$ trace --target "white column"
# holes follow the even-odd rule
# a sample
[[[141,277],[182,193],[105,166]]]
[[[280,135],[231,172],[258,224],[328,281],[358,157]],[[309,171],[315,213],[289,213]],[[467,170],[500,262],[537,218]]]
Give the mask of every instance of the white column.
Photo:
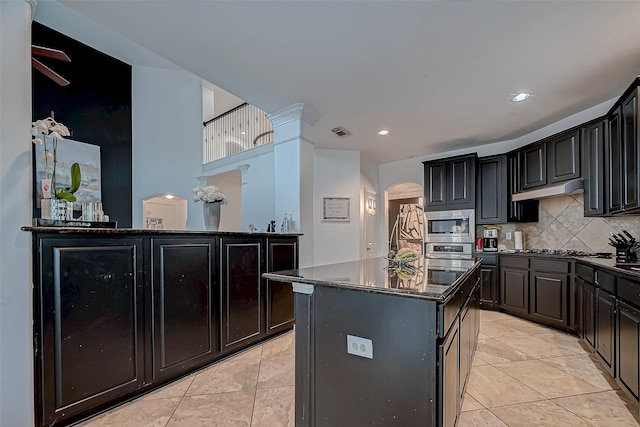
[[[0,426],[34,426],[33,399],[34,393],[33,378],[32,289],[31,246],[30,234],[20,230],[21,226],[30,225],[32,214],[32,178],[30,130],[31,124],[31,27],[32,7],[27,1],[0,1],[0,49],[2,56],[0,65],[0,167]]]
[[[300,240],[300,267],[312,265],[313,261],[313,157],[314,153],[313,142],[313,129],[317,116],[310,108],[298,103],[268,115],[273,124],[274,132],[274,157],[275,215],[276,222],[279,226],[286,213],[291,214],[295,225],[295,231],[304,233]]]

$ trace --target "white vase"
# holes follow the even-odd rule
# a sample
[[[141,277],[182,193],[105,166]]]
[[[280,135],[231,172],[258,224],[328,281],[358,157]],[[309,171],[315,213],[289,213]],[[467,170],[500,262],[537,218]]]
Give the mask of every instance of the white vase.
[[[218,231],[219,227],[220,219],[220,202],[203,202],[203,214],[205,229],[208,231]]]

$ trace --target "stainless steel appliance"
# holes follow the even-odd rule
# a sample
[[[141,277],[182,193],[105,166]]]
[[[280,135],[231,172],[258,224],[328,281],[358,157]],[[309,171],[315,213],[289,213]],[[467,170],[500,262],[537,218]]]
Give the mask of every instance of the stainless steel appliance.
[[[498,252],[498,229],[484,229],[483,232],[483,252]]]
[[[475,227],[475,210],[456,210],[454,211],[449,211],[427,212],[425,223],[425,245],[424,256],[428,258],[459,259],[471,259],[473,255]]]
[[[456,210],[450,211],[426,212],[425,232],[425,242],[461,242],[474,244],[475,222],[475,210]]]

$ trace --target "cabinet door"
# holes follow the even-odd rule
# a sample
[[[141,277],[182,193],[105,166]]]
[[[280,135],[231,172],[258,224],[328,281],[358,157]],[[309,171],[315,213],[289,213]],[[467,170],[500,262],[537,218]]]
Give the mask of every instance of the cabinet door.
[[[507,222],[537,222],[539,217],[539,200],[528,200],[517,202],[512,201],[511,195],[516,193],[522,190],[521,185],[521,175],[520,173],[522,153],[516,152],[509,155],[507,159],[508,165],[508,180],[509,190],[507,212]]]
[[[498,270],[497,266],[489,266],[481,265],[481,272],[480,295],[480,305],[484,308],[494,308],[499,305],[498,296]]]
[[[548,166],[548,184],[561,182],[581,177],[580,158],[580,136],[579,129],[571,132],[562,134],[547,141],[546,144],[548,156],[547,162]]]
[[[142,257],[142,241],[138,239],[119,238],[113,239],[79,238],[51,239],[41,239],[40,254],[40,281],[35,292],[36,305],[42,311],[34,313],[35,339],[39,342],[36,354],[36,394],[38,418],[45,425],[62,424],[81,414],[88,414],[95,408],[140,389],[144,383],[143,292],[142,266],[137,263]]]
[[[455,158],[447,162],[447,187],[448,193],[447,200],[452,209],[475,208],[475,190],[474,186],[475,182],[475,158],[469,157]]]
[[[604,204],[604,190],[605,186],[604,181],[604,141],[605,143],[604,135],[605,121],[600,121],[585,127],[582,131],[583,151],[584,202],[584,216],[596,216],[603,215],[605,211]]]
[[[459,332],[458,321],[456,320],[454,327],[450,330],[444,343],[440,345],[439,350],[440,367],[439,372],[439,376],[441,387],[442,405],[440,409],[440,425],[444,427],[455,427],[458,412],[459,398]]]
[[[575,296],[573,316],[573,324],[576,332],[580,338],[584,338],[584,280],[576,276],[575,281]]]
[[[639,352],[640,342],[640,312],[633,307],[618,300],[617,319],[617,374],[618,378],[637,399],[639,395],[639,389],[640,373],[639,364],[640,356]]]
[[[501,267],[501,307],[507,312],[518,315],[527,315],[529,303],[529,271],[525,270]]]
[[[442,161],[437,162],[425,162],[425,198],[426,202],[425,211],[430,210],[437,210],[447,205],[447,173],[446,162]]]
[[[291,327],[294,322],[294,295],[291,283],[282,282],[266,279],[266,319],[267,333],[276,333],[280,331]],[[277,240],[269,238],[267,246],[267,271],[269,272],[294,269],[297,268],[297,239],[283,239]]]
[[[493,157],[480,159],[478,163],[476,205],[476,224],[492,224],[505,223],[507,220],[507,179],[506,156],[497,156]]]
[[[152,300],[153,314],[152,318],[153,344],[152,362],[154,379],[176,376],[193,368],[210,362],[219,351],[218,344],[218,328],[216,303],[218,298],[214,282],[215,275],[213,265],[215,247],[212,239],[200,241],[193,239],[152,239]]]
[[[623,120],[622,127],[622,134],[623,162],[622,189],[623,201],[622,210],[628,210],[633,209],[638,207],[638,141],[637,116],[638,112],[637,103],[637,95],[635,94],[624,101],[621,107]]]
[[[530,147],[527,147],[521,150],[521,165],[520,169],[521,175],[521,184],[522,190],[525,190],[542,186],[547,185],[546,150],[546,144],[537,144]]]
[[[262,272],[261,257],[263,249],[263,240],[259,238],[253,239],[244,238],[240,239],[222,237],[221,242],[221,263],[222,339],[223,351],[246,345],[263,337],[264,333],[264,321],[262,287]]]
[[[607,369],[612,373],[616,371],[614,366],[615,354],[615,297],[608,293],[598,289],[596,293],[596,328],[595,347],[597,352],[605,364]]]
[[[619,108],[611,117],[609,123],[609,135],[607,155],[608,177],[608,196],[608,210],[611,214],[622,210],[622,189],[623,157],[621,130],[621,113]]]
[[[472,333],[472,328],[473,312],[471,307],[472,303],[471,301],[465,309],[461,309],[460,328],[459,334],[460,334],[459,342],[460,352],[459,387],[460,399],[462,400],[463,395],[467,378],[470,371],[471,363],[472,339],[471,335]]]
[[[531,271],[530,294],[530,313],[538,322],[562,328],[566,328],[568,324],[568,316],[567,312],[568,304],[568,276],[563,274],[535,271]]]
[[[588,342],[591,347],[595,349],[596,309],[596,288],[592,285],[586,282],[584,282],[583,294],[584,298],[584,339]]]

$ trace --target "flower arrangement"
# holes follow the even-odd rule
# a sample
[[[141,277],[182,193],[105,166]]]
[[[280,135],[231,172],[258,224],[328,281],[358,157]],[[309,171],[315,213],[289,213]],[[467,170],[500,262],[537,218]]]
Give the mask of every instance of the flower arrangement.
[[[45,154],[45,180],[51,180],[51,187],[53,190],[53,197],[57,199],[63,199],[69,202],[74,202],[77,200],[74,194],[79,188],[81,180],[81,175],[79,163],[73,163],[71,167],[71,185],[67,187],[56,187],[56,178],[57,148],[58,140],[70,135],[68,128],[61,123],[56,122],[53,118],[49,117],[32,123],[32,127],[31,131],[32,137],[32,142],[38,144],[44,144]],[[38,136],[45,135],[52,138],[52,148],[53,154],[49,151],[46,139]],[[49,177],[49,160],[53,159],[53,171],[50,179]]]
[[[213,185],[202,187],[197,187],[193,189],[194,195],[194,199],[196,202],[201,201],[205,202],[210,203],[218,202],[222,204],[228,204],[228,200],[226,196],[220,190],[217,186]]]

